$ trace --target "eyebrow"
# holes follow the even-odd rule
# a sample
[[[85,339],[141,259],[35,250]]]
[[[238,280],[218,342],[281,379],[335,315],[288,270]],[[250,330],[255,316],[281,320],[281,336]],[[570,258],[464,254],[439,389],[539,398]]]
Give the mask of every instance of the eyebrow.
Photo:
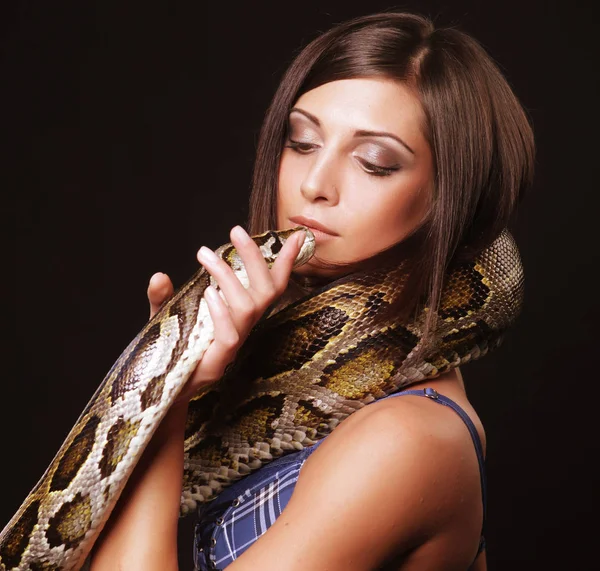
[[[391,138],[395,140],[408,150],[411,154],[415,154],[414,150],[400,138],[398,136],[388,132],[368,130],[357,130],[354,134],[355,137],[368,137],[370,136]],[[295,107],[291,109],[290,113],[294,112],[298,112],[306,117],[317,126],[321,126],[319,119],[310,113],[300,108]]]

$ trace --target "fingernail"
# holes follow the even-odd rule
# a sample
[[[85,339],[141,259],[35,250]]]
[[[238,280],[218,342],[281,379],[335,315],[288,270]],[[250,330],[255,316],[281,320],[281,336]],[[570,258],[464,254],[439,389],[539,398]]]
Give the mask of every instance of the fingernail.
[[[208,286],[205,290],[204,295],[211,300],[215,300],[217,296],[217,292],[216,291],[212,286]]]
[[[297,233],[296,242],[296,244],[300,247],[301,247],[306,237],[306,235],[304,231],[302,231]]]
[[[211,250],[205,246],[202,246],[200,249],[199,254],[201,258],[208,262],[215,261],[217,260],[217,257],[215,253]]]
[[[241,226],[237,225],[232,229],[232,232],[235,238],[242,240],[247,238],[248,236],[247,232],[241,227]]]

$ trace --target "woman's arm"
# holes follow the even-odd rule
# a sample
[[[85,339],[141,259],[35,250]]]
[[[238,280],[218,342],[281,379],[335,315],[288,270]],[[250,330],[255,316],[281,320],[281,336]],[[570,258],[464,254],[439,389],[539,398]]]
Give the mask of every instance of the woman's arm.
[[[270,271],[258,247],[240,227],[241,234],[232,229],[231,240],[244,262],[249,278],[250,286],[246,290],[227,264],[213,255],[199,255],[199,260],[218,283],[225,301],[210,287],[205,293],[211,317],[215,325],[214,338],[192,376],[154,434],[92,551],[91,571],[100,571],[120,569],[143,569],[147,571],[167,571],[177,569],[177,543],[176,538],[183,468],[183,443],[188,400],[201,388],[219,379],[254,325],[273,301],[282,295],[286,288],[293,264],[303,242],[304,234],[300,232],[285,243]],[[158,274],[152,278],[148,291],[152,316],[173,291],[172,284],[166,276]]]
[[[171,571],[177,570],[177,528],[183,467],[183,442],[187,405],[179,405],[169,410],[138,463],[118,503],[92,552],[92,571],[107,571],[137,569]]]

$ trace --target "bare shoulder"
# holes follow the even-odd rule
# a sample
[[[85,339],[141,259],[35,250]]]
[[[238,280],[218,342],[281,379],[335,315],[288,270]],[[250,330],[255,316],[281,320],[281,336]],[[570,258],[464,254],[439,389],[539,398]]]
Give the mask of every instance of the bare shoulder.
[[[482,512],[478,463],[468,430],[454,411],[418,396],[405,396],[376,402],[354,413],[337,427],[310,456],[303,466],[290,501],[269,531],[242,556],[249,568],[259,560],[264,567],[264,561],[273,561],[273,569],[327,568],[333,571],[351,568],[357,570],[423,568],[424,561],[429,568],[438,568],[443,560],[446,569],[466,569],[474,559],[481,529]],[[409,558],[419,557],[419,563],[411,567]]]
[[[409,457],[415,460],[420,458],[429,461],[454,463],[457,454],[464,453],[476,458],[473,442],[469,431],[465,423],[455,411],[420,395],[403,395],[372,403],[349,417],[321,444],[322,456],[336,453],[351,456],[362,446],[370,450],[374,460],[386,462],[392,457],[396,459]],[[481,422],[476,412],[467,400],[463,399],[453,399],[470,418],[485,448],[485,433]]]
[[[479,465],[471,436],[465,424],[455,411],[423,397],[409,395],[387,399],[371,404],[353,415],[329,436],[308,460],[301,478],[314,490],[316,486],[325,487],[329,496],[347,503],[358,497],[355,508],[358,521],[369,521],[374,533],[371,540],[390,555],[394,548],[407,553],[428,544],[447,544],[441,551],[448,557],[455,551],[457,558],[469,561],[478,542],[483,514]],[[480,424],[479,419],[474,418],[475,425]]]

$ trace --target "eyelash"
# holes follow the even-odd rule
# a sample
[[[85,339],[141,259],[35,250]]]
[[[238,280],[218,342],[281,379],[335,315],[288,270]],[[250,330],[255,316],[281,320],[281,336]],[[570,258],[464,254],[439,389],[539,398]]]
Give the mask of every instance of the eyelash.
[[[400,167],[381,167],[365,161],[361,159],[359,162],[367,169],[366,171],[369,175],[378,177],[387,176],[400,169]],[[284,146],[291,149],[300,154],[307,154],[315,145],[308,143],[304,143],[288,139],[288,144]],[[303,147],[309,147],[307,148],[301,148]]]

